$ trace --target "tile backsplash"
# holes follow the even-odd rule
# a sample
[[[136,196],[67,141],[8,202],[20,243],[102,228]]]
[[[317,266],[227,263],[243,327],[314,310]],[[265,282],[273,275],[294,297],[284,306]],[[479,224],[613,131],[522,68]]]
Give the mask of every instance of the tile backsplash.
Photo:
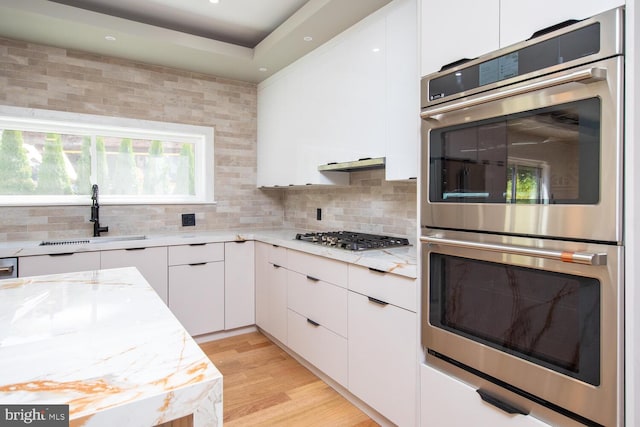
[[[351,173],[351,186],[263,190],[256,188],[257,85],[187,71],[8,39],[0,38],[0,104],[4,105],[207,126],[213,127],[215,134],[215,205],[101,205],[101,223],[110,227],[109,235],[156,234],[226,229],[292,227],[312,230],[339,229],[414,236],[416,224],[416,185],[410,182],[385,182],[382,170]],[[88,199],[86,206],[24,207],[0,207],[0,241],[39,240],[90,236],[92,232]],[[196,226],[184,228],[181,224],[182,213],[196,213]],[[323,208],[323,221],[316,221],[316,208]]]
[[[285,217],[285,227],[299,228],[317,231],[332,231],[343,230],[404,236],[414,242],[416,234],[416,220],[417,204],[416,181],[384,181],[384,170],[371,170],[351,173],[349,187],[306,187],[287,189],[284,195]],[[318,208],[322,209],[322,220],[316,220],[316,213]]]

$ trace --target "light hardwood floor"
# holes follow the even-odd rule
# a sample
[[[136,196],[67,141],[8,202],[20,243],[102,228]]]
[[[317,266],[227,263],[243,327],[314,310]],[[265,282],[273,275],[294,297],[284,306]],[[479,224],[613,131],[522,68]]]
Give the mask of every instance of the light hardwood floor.
[[[224,376],[223,387],[224,426],[233,426],[378,426],[375,422],[259,332],[255,332],[201,344],[203,350]]]

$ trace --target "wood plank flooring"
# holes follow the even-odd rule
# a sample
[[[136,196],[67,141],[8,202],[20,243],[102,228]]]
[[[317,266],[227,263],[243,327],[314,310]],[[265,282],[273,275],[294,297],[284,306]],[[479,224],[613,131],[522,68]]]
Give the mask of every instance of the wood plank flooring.
[[[366,427],[379,425],[259,332],[255,332],[200,344],[203,350],[224,376],[223,384],[224,426],[351,426]]]

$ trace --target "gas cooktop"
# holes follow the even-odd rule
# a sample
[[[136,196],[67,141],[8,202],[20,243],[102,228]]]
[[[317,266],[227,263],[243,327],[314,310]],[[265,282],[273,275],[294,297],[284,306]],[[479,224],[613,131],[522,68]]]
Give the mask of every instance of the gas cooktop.
[[[318,232],[300,233],[296,235],[296,239],[326,246],[355,251],[390,248],[410,245],[408,239],[388,236],[346,231],[333,231],[329,232]]]

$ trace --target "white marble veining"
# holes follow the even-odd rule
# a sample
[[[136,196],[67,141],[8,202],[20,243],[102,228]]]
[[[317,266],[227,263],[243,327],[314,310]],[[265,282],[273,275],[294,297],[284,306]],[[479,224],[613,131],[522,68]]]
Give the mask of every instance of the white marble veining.
[[[39,246],[40,242],[20,242],[0,243],[0,258],[7,257],[28,256],[55,253],[96,251],[104,250],[143,247],[164,246],[199,243],[210,243],[240,240],[254,240],[272,244],[349,263],[380,270],[412,278],[417,278],[416,246],[411,246],[387,249],[360,251],[354,251],[332,248],[303,241],[294,240],[296,235],[306,230],[281,229],[267,230],[249,230],[235,230],[164,235],[154,235],[148,236],[143,240],[128,240],[54,246]]]
[[[0,400],[5,404],[69,404],[71,426],[113,426],[124,425],[151,426],[194,413],[195,426],[222,426],[222,376],[157,295],[135,268],[124,268],[12,279],[0,281]]]

